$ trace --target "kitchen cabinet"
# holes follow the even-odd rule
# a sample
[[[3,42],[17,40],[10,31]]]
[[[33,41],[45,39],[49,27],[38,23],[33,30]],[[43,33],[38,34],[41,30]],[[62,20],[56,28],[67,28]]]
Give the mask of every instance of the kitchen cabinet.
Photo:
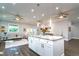
[[[53,48],[54,47],[45,45],[45,51],[44,55],[47,56],[53,56]]]
[[[49,56],[53,55],[53,46],[46,44],[48,43],[47,40],[43,40],[39,38],[28,37],[30,38],[28,38],[29,40],[29,49],[30,47],[33,51],[42,56]],[[51,51],[52,51],[52,52],[51,53]]]
[[[39,39],[37,38],[31,37],[28,38],[29,40],[28,39],[29,43],[29,49],[30,47],[33,51],[38,52],[39,50]]]
[[[39,48],[40,49],[39,54],[43,56],[49,56],[53,55],[53,45],[50,45],[48,44],[49,40],[46,40],[40,39],[40,43]],[[52,43],[53,43],[53,42],[52,41]]]
[[[28,39],[29,45],[29,49],[30,47],[33,51],[34,50],[33,45],[33,37],[28,37],[29,41]]]
[[[46,51],[44,55],[47,56],[53,56],[53,44],[51,45],[48,43],[47,43],[43,46],[45,46],[45,51]],[[49,40],[48,42],[50,42]],[[53,43],[53,42],[52,41],[52,43]]]
[[[44,56],[44,53],[45,49],[44,51],[45,48],[43,43],[40,43],[39,46],[39,52],[38,50],[39,55]]]
[[[35,52],[37,52],[39,51],[39,38],[34,38],[33,43],[33,47]],[[38,54],[39,53],[37,53],[37,54]]]
[[[64,39],[60,39],[62,40],[54,41],[53,43],[53,47],[54,47],[53,51],[53,55],[56,56],[61,56],[63,54],[64,50]]]
[[[42,56],[59,56],[63,54],[64,52],[64,39],[56,40],[54,38],[53,42],[52,40],[42,39],[44,38],[34,37],[31,36],[28,38],[29,42],[29,48],[33,50],[33,51]]]

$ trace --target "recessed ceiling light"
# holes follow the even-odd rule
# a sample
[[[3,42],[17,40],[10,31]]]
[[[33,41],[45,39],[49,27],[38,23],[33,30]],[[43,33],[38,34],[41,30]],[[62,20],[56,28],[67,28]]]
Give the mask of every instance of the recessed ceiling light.
[[[36,18],[36,16],[33,16],[33,18]]]
[[[40,22],[37,22],[37,27],[41,26],[40,25]]]
[[[31,12],[34,12],[34,9],[31,9]]]
[[[61,19],[64,17],[62,16],[58,17]]]
[[[44,12],[42,15],[43,16],[45,16]]]
[[[14,5],[17,3],[12,3]]]
[[[49,21],[49,26],[52,26],[52,22],[51,17]]]
[[[18,22],[20,20],[17,16],[16,19]]]
[[[79,19],[79,17],[76,18]]]
[[[60,7],[56,7],[56,10],[60,9],[58,8]]]
[[[7,15],[3,15],[1,16],[5,18],[6,16]]]
[[[2,9],[5,9],[5,6],[2,6]]]

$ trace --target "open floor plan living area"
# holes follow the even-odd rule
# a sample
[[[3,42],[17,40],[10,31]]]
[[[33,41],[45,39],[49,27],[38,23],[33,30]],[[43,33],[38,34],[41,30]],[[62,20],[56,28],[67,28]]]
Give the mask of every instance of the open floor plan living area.
[[[79,4],[77,3],[0,3],[0,56],[79,56]]]

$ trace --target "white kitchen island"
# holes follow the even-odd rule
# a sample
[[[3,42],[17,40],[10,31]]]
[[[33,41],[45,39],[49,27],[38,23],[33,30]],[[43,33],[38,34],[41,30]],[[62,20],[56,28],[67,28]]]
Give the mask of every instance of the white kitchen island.
[[[60,36],[52,36],[46,35],[44,36],[40,35],[36,35],[34,36],[30,36],[28,37],[29,43],[29,48],[33,50],[35,52],[41,56],[60,56],[64,54],[64,38]]]

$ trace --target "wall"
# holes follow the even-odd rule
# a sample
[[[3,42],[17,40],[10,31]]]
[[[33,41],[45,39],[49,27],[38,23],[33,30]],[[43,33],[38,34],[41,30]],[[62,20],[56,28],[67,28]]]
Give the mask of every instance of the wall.
[[[70,22],[68,21],[63,21],[59,22],[55,22],[54,24],[53,33],[56,35],[63,35],[63,36],[67,42],[69,39],[70,39],[68,35],[69,35],[68,28],[70,26]]]
[[[0,21],[0,25],[5,26],[6,32],[7,32],[7,36],[9,39],[15,37],[16,35],[16,33],[19,37],[23,37],[25,33],[23,30],[25,27],[25,29],[32,28],[30,25],[28,25],[20,23],[8,22]],[[8,32],[8,24],[15,24],[19,25],[19,32],[15,33],[12,33]],[[4,36],[4,34],[2,33],[0,33],[0,36]]]
[[[79,39],[79,23],[75,23],[73,24],[72,25],[72,35],[71,33],[72,37],[72,38],[77,39]]]
[[[52,28],[51,34],[52,33],[55,35],[63,35],[63,36],[65,39],[67,41],[71,39],[71,32],[68,31],[68,29],[71,25],[71,21],[68,21],[67,19],[60,21],[58,21],[59,19],[54,22],[51,18],[52,22],[51,20],[52,24],[51,26]],[[48,25],[50,23],[48,21],[50,20],[46,21],[48,22],[44,22],[44,24]]]

